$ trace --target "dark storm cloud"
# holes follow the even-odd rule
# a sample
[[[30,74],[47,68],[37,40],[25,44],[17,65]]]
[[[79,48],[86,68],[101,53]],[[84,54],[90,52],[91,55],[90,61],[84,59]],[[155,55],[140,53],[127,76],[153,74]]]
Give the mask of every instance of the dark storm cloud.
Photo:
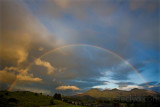
[[[151,22],[152,18],[152,14],[148,14],[148,12],[150,13],[154,11],[154,10],[158,8],[157,3],[158,1],[155,0],[151,2],[152,1],[147,1],[143,0],[139,2],[140,1],[122,1],[124,0],[118,1],[108,0],[99,2],[97,1],[75,1],[69,0],[61,1],[54,0],[50,0],[46,1],[36,2],[26,1],[27,5],[28,3],[32,8],[32,5],[37,6],[31,10],[40,16],[43,17],[43,15],[47,16],[52,19],[50,20],[57,20],[55,21],[59,23],[59,19],[62,19],[62,26],[66,26],[72,29],[74,29],[64,34],[69,36],[65,37],[65,38],[69,38],[71,37],[73,39],[68,39],[67,43],[81,43],[92,44],[107,48],[108,49],[112,50],[117,53],[121,56],[127,59],[129,58],[137,52],[134,51],[141,50],[138,48],[134,49],[132,45],[136,42],[148,45],[147,47],[156,47],[158,42],[156,42],[158,37],[158,23]],[[120,5],[128,6],[131,10],[132,13],[135,14],[137,13],[133,13],[140,10],[146,11],[144,13],[140,14],[138,14],[136,18],[131,13],[127,11],[123,12],[122,10],[118,11],[118,9],[122,6]],[[63,22],[65,17],[69,24],[69,25],[65,22],[64,24]],[[81,19],[82,17],[84,23],[82,25],[82,22],[76,19]],[[159,16],[155,17],[155,22],[158,21],[158,17]],[[74,31],[77,33],[72,35],[72,31]],[[72,21],[71,19],[66,17],[66,15],[71,17]],[[153,11],[147,11],[146,9],[150,9]],[[56,26],[55,22],[52,26]],[[143,20],[145,15],[146,20]],[[121,25],[124,27],[119,27]],[[103,38],[107,38],[108,39],[103,39]],[[51,22],[49,21],[49,23],[53,23]],[[77,27],[78,25],[78,29],[76,29]],[[139,26],[139,28],[137,27],[135,26]],[[138,6],[136,5],[139,4]]]
[[[129,5],[131,9],[131,10],[136,11],[138,9],[142,9],[147,11],[151,11],[155,10],[158,6],[158,0],[136,0],[132,1],[134,0],[129,0]],[[123,1],[124,0],[122,0],[122,1]]]
[[[50,34],[48,32],[47,30],[44,26],[40,24],[38,20],[29,12],[23,3],[24,2],[13,0],[14,1],[8,0],[3,0],[1,1],[2,9],[1,13],[2,23],[2,27],[1,32],[2,30],[1,37],[2,40],[1,44],[2,48],[1,49],[1,53],[0,55],[1,59],[4,64],[4,65],[15,66],[18,64],[20,64],[26,61],[30,54],[32,48],[36,46],[35,44],[42,44],[43,47],[44,43],[49,46],[46,41],[48,41],[48,38],[45,37]],[[38,37],[39,37],[39,39],[35,39]],[[41,29],[41,32],[38,31]]]
[[[37,12],[39,9],[40,14],[43,14],[48,15],[52,17],[59,18],[57,17],[62,17],[64,13],[68,13],[74,15],[74,17],[78,18],[79,19],[84,19],[88,18],[88,13],[86,13],[90,11],[89,7],[90,8],[94,10],[91,11],[93,11],[100,14],[101,15],[108,15],[112,13],[116,10],[117,6],[117,3],[113,1],[110,0],[106,1],[99,2],[95,0],[80,1],[66,0],[62,1],[56,0],[46,0],[46,2],[44,2],[42,1],[41,5],[43,9],[43,10],[39,7],[36,8]],[[33,2],[36,4],[37,4],[37,2]],[[29,1],[28,3],[30,3]]]
[[[137,83],[131,82],[119,82],[115,84],[119,85],[135,85]]]
[[[126,75],[129,75],[131,71],[125,70],[121,70],[120,72],[120,70],[117,72],[112,72],[114,73],[111,77],[111,79],[116,80],[129,80],[129,77]]]
[[[132,82],[119,82],[117,83],[116,83],[121,90],[122,87],[122,89],[127,87],[128,86],[132,85],[130,86],[134,85],[138,85],[136,83]]]
[[[160,83],[156,85],[150,88],[150,89],[160,93]]]
[[[152,1],[122,1],[124,0],[118,1],[108,0],[99,2],[97,1],[77,1],[67,0],[63,1],[53,0],[50,0],[46,1],[36,2],[26,1],[27,5],[28,3],[32,8],[32,11],[42,17],[44,16],[42,15],[48,16],[48,18],[52,18],[50,20],[57,20],[55,21],[59,23],[59,19],[62,19],[62,26],[70,27],[72,30],[64,34],[69,36],[65,37],[66,38],[75,38],[73,39],[68,39],[67,43],[82,43],[98,45],[102,47],[104,47],[114,51],[120,55],[125,58],[129,58],[133,55],[135,55],[135,51],[139,50],[141,49],[135,49],[135,50],[132,48],[133,42],[144,43],[142,44],[149,45],[146,47],[156,47],[158,42],[156,42],[158,37],[158,24],[147,20],[152,20],[152,14],[148,14],[148,11],[144,9],[150,9],[153,11],[149,11],[149,13],[153,12],[158,7],[157,4],[158,4],[156,0],[151,2]],[[132,13],[135,14],[137,13],[133,13],[140,10],[146,11],[144,13],[140,14],[138,14],[136,18],[128,12],[124,12],[120,10],[120,14],[118,10],[121,6],[120,3],[125,6],[127,5],[131,10]],[[68,21],[69,25],[67,23],[63,23],[63,19],[64,17]],[[73,17],[72,20],[68,20],[70,19],[65,17],[68,16]],[[159,16],[155,17],[155,22],[158,21],[158,17]],[[83,23],[76,19],[83,19]],[[77,32],[75,33],[77,34],[72,34],[75,36],[71,36],[73,31]],[[55,22],[52,26],[56,26]],[[146,20],[143,20],[145,15]],[[49,24],[53,22],[49,21]],[[119,27],[121,25],[124,27]],[[103,39],[103,38],[107,38],[108,39]],[[78,25],[78,29],[76,29],[77,27]],[[139,26],[139,28],[137,27],[135,26]],[[51,28],[54,29],[55,27]],[[58,28],[61,29],[62,27]],[[138,6],[136,5],[139,4]],[[115,15],[113,14],[116,13]],[[136,30],[131,30],[134,29]]]
[[[145,89],[149,89],[160,93],[160,83],[156,81],[151,81],[153,82],[149,82],[140,84],[138,85],[142,87]]]
[[[144,86],[144,87],[148,85],[155,85],[159,83],[156,81],[152,81],[154,82],[150,82],[139,84],[139,86]]]
[[[18,73],[23,71],[26,66],[32,61],[42,53],[38,50],[40,47],[44,47],[46,50],[53,46],[55,44],[50,44],[51,40],[53,43],[53,37],[54,36],[50,37],[50,33],[48,31],[33,15],[28,9],[26,5],[20,0],[2,0],[0,1],[1,5],[1,10],[0,14],[1,20],[1,33],[0,40],[1,38],[0,47],[1,45],[0,56],[1,61],[0,68],[0,74],[1,78],[0,82],[3,83],[9,84],[13,82],[13,80],[15,80]],[[20,82],[26,83],[31,82],[42,81],[42,79],[41,78],[37,78],[31,73],[25,73],[19,78]],[[4,87],[7,88],[9,87]]]

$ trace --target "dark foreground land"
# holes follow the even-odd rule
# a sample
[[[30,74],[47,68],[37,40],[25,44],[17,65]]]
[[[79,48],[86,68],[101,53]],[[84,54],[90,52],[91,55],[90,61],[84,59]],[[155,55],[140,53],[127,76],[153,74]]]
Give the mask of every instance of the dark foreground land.
[[[62,96],[59,94],[55,94],[54,96],[44,95],[41,93],[36,93],[25,91],[18,91],[12,92],[4,91],[0,91],[0,107],[159,107],[160,104],[159,101],[152,96],[148,96],[143,100],[145,101],[140,101],[119,99],[112,99],[100,98],[96,98],[88,95],[84,95],[66,96]]]
[[[25,91],[7,92],[9,91],[0,91],[0,107],[48,107],[46,106],[51,107],[81,107],[83,106],[78,106],[71,104],[66,103],[61,101],[61,100],[54,99],[53,96],[42,95],[41,93],[36,93]]]

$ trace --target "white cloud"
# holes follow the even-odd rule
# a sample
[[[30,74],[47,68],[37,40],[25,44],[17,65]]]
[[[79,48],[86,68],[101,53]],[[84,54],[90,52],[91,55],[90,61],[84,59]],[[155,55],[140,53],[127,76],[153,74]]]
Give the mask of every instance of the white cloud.
[[[97,85],[99,86],[94,86],[91,88],[96,88],[104,90],[107,89],[106,86],[107,85]]]
[[[120,87],[117,89],[129,91],[130,90],[135,88],[142,89],[144,88],[141,86],[130,86],[132,85],[128,86]]]
[[[79,90],[81,89],[76,86],[60,86],[55,89],[60,90]]]

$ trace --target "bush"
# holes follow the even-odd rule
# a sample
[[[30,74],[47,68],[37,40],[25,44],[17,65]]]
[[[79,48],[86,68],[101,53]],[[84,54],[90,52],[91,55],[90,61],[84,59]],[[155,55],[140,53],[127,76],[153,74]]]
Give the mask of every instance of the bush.
[[[14,98],[9,98],[8,100],[9,102],[18,103],[18,100]]]
[[[53,97],[54,99],[61,100],[62,98],[61,99],[61,94],[59,94],[55,93]]]
[[[4,94],[8,96],[10,94],[7,92]]]
[[[35,92],[35,96],[38,96],[37,92],[36,94]]]
[[[52,98],[50,101],[50,105],[55,105],[55,104]]]

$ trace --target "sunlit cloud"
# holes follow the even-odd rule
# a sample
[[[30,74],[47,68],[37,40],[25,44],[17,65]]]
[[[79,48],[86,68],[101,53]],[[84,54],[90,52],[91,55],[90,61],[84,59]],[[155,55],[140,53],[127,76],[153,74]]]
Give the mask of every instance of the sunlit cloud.
[[[0,70],[0,82],[3,83],[11,83],[16,79],[16,75],[12,72],[8,72],[4,69],[5,70]]]
[[[42,47],[41,47],[37,50],[42,51],[45,49]]]
[[[48,75],[54,72],[55,69],[49,62],[45,61],[40,60],[42,59],[37,59],[36,61],[35,59],[35,64],[39,66],[43,66],[47,68],[48,69],[47,73]]]
[[[101,85],[97,86],[94,86],[91,88],[95,88],[103,90],[107,89],[106,86],[107,85]]]
[[[60,86],[55,89],[60,90],[79,90],[81,89],[76,86]]]
[[[28,71],[27,73],[25,69],[25,72],[19,76],[18,75],[19,73],[24,71],[24,70],[18,68],[12,67],[8,68],[4,68],[3,70],[0,70],[0,82],[3,83],[9,84],[13,82],[13,81],[17,79],[17,75],[18,77],[17,83],[20,84],[36,83],[42,83],[42,79],[37,77],[34,77],[33,74],[29,74]],[[16,73],[17,71],[18,73]]]
[[[33,83],[33,82],[37,83],[41,83],[42,81],[42,79],[41,78],[33,77],[33,74],[29,74],[27,75],[23,75],[19,76],[18,81],[21,82],[21,81],[24,82],[29,82]]]
[[[18,61],[18,65],[25,61],[26,61],[28,54],[27,52],[22,50],[18,50],[17,53],[19,57]]]
[[[64,9],[67,8],[70,2],[70,0],[54,0],[55,3],[60,7]]]

